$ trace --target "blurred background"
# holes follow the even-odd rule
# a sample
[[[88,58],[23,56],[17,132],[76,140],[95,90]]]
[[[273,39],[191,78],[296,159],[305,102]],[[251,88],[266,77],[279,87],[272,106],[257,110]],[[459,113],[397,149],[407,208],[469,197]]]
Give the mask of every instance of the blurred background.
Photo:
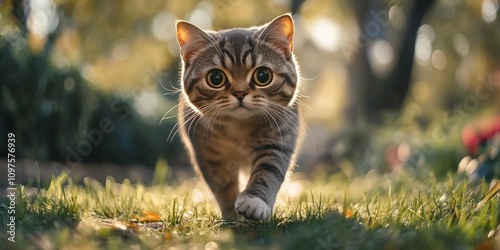
[[[485,154],[497,159],[500,124],[500,24],[498,0],[357,0],[353,1],[301,0],[212,1],[120,0],[0,0],[0,143],[1,171],[7,170],[7,135],[14,132],[17,177],[20,182],[36,178],[48,179],[66,169],[76,176],[89,176],[102,180],[111,174],[119,181],[125,178],[146,183],[168,180],[174,181],[193,175],[187,156],[178,135],[168,138],[176,122],[177,90],[179,86],[179,51],[175,36],[175,20],[187,20],[205,29],[219,29],[260,25],[283,13],[292,12],[295,22],[294,50],[301,68],[303,96],[300,103],[306,125],[297,171],[308,174],[340,172],[348,176],[372,171],[387,172],[412,169],[417,173],[423,168],[430,169],[440,176],[458,169],[472,173],[470,162]]]

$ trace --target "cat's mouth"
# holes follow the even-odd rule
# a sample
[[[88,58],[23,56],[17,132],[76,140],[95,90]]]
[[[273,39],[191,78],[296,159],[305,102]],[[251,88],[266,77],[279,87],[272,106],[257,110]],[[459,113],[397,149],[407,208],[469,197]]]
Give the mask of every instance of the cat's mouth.
[[[241,102],[240,104],[232,109],[233,111],[236,110],[243,110],[241,109],[246,110],[250,110],[249,108],[244,106]]]
[[[233,106],[236,106],[231,110],[236,110],[241,109],[250,110],[250,108],[249,108],[241,101],[237,103]]]
[[[239,102],[241,103],[235,103],[233,107],[228,110],[227,115],[240,119],[245,119],[251,117],[256,114],[254,109],[253,109],[246,104]]]

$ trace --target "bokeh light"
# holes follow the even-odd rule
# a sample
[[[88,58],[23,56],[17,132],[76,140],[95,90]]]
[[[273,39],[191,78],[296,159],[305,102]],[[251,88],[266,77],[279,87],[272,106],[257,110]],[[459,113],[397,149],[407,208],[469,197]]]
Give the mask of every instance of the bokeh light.
[[[432,28],[428,25],[424,24],[419,29],[417,34],[416,43],[415,53],[417,61],[420,65],[425,65],[429,63],[431,57],[432,51],[432,42],[434,39],[434,32]]]
[[[431,56],[432,64],[436,69],[443,69],[446,67],[447,61],[445,53],[441,50],[437,50],[433,51]]]
[[[26,157],[61,160],[66,156],[65,148],[81,141],[81,129],[93,130],[102,118],[110,118],[116,128],[94,154],[82,161],[108,161],[126,165],[136,163],[151,167],[161,158],[176,166],[190,165],[178,136],[167,143],[166,139],[176,122],[178,98],[180,57],[175,28],[176,20],[186,20],[204,29],[214,30],[262,25],[281,14],[292,11],[294,4],[300,7],[293,12],[295,28],[293,48],[301,73],[301,94],[298,105],[310,131],[304,135],[305,146],[299,157],[299,170],[321,166],[343,166],[347,168],[366,168],[377,165],[382,167],[386,154],[398,168],[417,151],[419,143],[407,139],[404,133],[422,135],[450,116],[469,117],[484,110],[494,111],[500,105],[497,91],[487,92],[499,83],[499,0],[467,1],[437,1],[428,9],[415,9],[422,1],[369,1],[364,4],[318,0],[299,1],[281,0],[231,1],[209,0],[163,1],[34,0],[17,2],[22,3],[17,11],[0,6],[0,49],[10,60],[1,67],[9,70],[1,80],[31,91],[20,93],[2,90],[3,110],[16,120],[17,128],[26,128],[24,124],[42,124],[36,129],[26,129],[25,134],[35,141],[19,147]],[[356,152],[356,148],[368,145],[363,138],[371,138],[375,135],[364,129],[387,126],[405,126],[405,132],[383,135],[372,152]],[[350,140],[355,133],[361,133],[360,146]],[[0,129],[10,129],[11,123],[0,123]],[[477,93],[489,98],[479,101]],[[348,154],[351,160],[341,161]],[[414,17],[423,12],[421,20]],[[35,110],[23,114],[20,110]],[[418,159],[417,166],[426,159]],[[471,111],[463,110],[467,104]]]
[[[339,47],[341,40],[341,31],[338,25],[330,19],[322,17],[319,17],[312,20],[310,24],[309,35],[313,43],[320,49],[329,52],[335,52]]]
[[[52,0],[29,0],[30,10],[30,14],[28,18],[28,27],[31,32],[36,35],[41,37],[45,37],[56,29],[59,21],[58,16],[57,18],[56,8]]]
[[[393,60],[394,54],[392,46],[388,41],[384,40],[377,40],[369,44],[368,53],[370,60],[371,65],[373,70],[379,75],[385,75],[391,68]]]
[[[481,14],[484,21],[488,23],[492,23],[497,17],[497,15],[499,8],[499,4],[497,0],[484,0],[482,4],[481,10]]]

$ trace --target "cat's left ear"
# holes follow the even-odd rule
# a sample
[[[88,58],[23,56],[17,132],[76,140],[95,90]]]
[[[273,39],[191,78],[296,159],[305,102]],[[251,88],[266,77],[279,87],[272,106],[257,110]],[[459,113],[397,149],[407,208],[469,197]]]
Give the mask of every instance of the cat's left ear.
[[[266,26],[260,36],[263,40],[268,42],[275,46],[287,55],[290,55],[293,49],[294,24],[291,14],[285,14],[276,18],[268,24]]]
[[[191,57],[204,48],[210,44],[209,35],[205,32],[196,26],[188,22],[184,21],[178,21],[176,24],[176,34],[178,43],[181,49],[181,54],[185,62],[190,61]]]

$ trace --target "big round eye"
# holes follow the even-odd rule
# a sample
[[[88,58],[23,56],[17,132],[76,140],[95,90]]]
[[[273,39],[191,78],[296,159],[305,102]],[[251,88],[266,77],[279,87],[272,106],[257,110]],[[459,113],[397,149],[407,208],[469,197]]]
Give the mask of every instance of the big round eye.
[[[253,74],[253,79],[256,84],[260,86],[265,86],[269,84],[272,80],[272,75],[271,71],[267,68],[263,67],[258,67]]]
[[[213,69],[215,70],[210,71],[208,75],[207,76],[207,81],[210,86],[214,88],[220,88],[224,85],[226,81],[226,77],[223,71],[218,69]]]

